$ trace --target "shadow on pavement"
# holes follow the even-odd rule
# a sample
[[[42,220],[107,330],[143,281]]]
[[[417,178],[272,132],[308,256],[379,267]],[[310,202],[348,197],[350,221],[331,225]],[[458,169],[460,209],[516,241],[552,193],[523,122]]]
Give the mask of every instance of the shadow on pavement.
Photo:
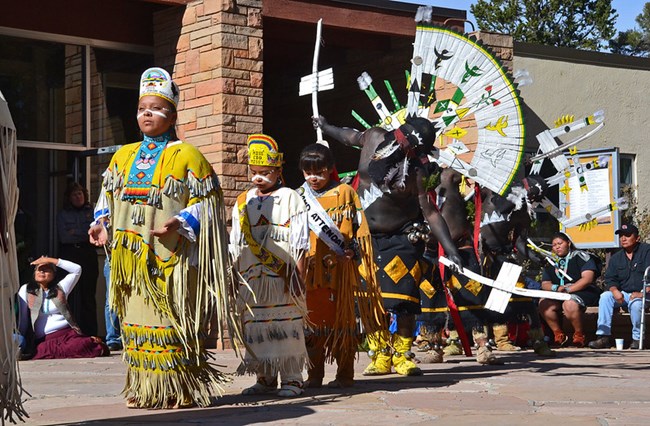
[[[279,398],[273,395],[242,396],[238,394],[229,394],[217,399],[214,406],[206,408],[187,409],[174,411],[164,410],[142,410],[140,414],[136,409],[127,417],[88,421],[74,424],[93,425],[128,425],[151,424],[161,425],[192,424],[215,424],[244,425],[254,423],[270,423],[286,421],[298,423],[300,418],[314,413],[321,407],[337,403],[344,403],[355,395],[391,393],[407,389],[427,389],[447,387],[456,384],[462,380],[474,379],[504,374],[508,371],[499,371],[499,366],[482,366],[468,361],[467,365],[456,366],[452,364],[437,365],[435,369],[428,369],[426,364],[419,364],[425,374],[421,376],[402,377],[395,374],[371,377],[357,376],[354,387],[342,389],[331,389],[326,386],[316,389],[308,389],[301,397],[289,399]],[[378,402],[381,395],[377,395]]]
[[[595,351],[586,350],[558,350],[555,358],[540,358],[531,351],[519,352],[497,352],[497,356],[503,365],[479,365],[473,357],[447,357],[444,364],[418,364],[424,374],[420,376],[404,377],[394,374],[382,376],[365,377],[357,373],[355,387],[335,390],[325,387],[317,389],[308,389],[300,398],[282,399],[274,395],[242,396],[235,389],[225,390],[230,393],[218,399],[212,407],[178,410],[130,410],[128,415],[108,419],[79,422],[67,424],[100,425],[141,425],[154,424],[158,426],[184,424],[213,424],[244,425],[254,423],[299,423],[315,413],[334,408],[334,412],[340,413],[359,406],[382,408],[386,393],[396,393],[406,390],[426,391],[451,387],[464,381],[488,380],[497,376],[506,376],[518,371],[557,377],[573,377],[616,378],[615,372],[625,370],[634,372],[648,369],[647,354],[634,351]],[[602,354],[602,363],[594,370],[594,359],[596,354]],[[334,378],[326,376],[324,382]]]

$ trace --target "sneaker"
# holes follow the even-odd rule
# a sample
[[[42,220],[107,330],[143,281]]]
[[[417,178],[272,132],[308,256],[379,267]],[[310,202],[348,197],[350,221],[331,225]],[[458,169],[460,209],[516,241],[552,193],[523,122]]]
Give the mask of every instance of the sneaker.
[[[267,385],[264,380],[258,379],[258,381],[252,386],[243,390],[241,394],[244,395],[259,395],[273,393],[277,391],[277,381],[274,381],[271,385]]]
[[[553,346],[557,347],[561,347],[565,345],[566,344],[568,340],[568,336],[566,335],[561,331],[554,331],[554,339]]]
[[[114,352],[115,351],[121,351],[123,348],[122,344],[118,342],[119,343],[110,343],[107,345],[110,351]]]
[[[572,342],[575,347],[579,348],[583,348],[585,345],[585,335],[581,333],[574,333]]]
[[[291,381],[286,383],[282,383],[280,389],[277,393],[278,396],[288,398],[300,396],[304,393],[303,383],[298,381]]]
[[[630,343],[629,349],[636,350],[640,349],[640,341],[636,339],[633,339],[631,345]]]
[[[611,348],[611,341],[610,336],[603,336],[605,335],[598,337],[596,340],[589,342],[588,347],[592,349],[607,349]]]

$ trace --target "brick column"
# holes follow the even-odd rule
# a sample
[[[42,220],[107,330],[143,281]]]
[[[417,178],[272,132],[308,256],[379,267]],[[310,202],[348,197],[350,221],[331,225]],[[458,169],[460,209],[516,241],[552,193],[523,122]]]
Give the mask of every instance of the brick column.
[[[476,36],[475,37],[479,40],[486,46],[490,48],[497,58],[499,58],[504,65],[512,72],[513,60],[513,38],[511,35],[487,32],[483,31],[477,31],[469,34]]]
[[[262,131],[262,92],[263,52],[262,31],[261,0],[199,0],[188,4],[185,8],[175,8],[158,13],[154,18],[155,57],[157,63],[171,70],[181,92],[178,125],[179,137],[197,146],[213,166],[221,181],[228,206],[232,206],[238,193],[247,188],[247,170],[245,159],[247,134]]]

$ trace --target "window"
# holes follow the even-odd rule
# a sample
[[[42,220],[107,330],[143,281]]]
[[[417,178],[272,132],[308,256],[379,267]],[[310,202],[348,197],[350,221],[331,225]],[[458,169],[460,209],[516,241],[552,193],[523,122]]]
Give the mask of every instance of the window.
[[[20,191],[20,207],[23,215],[33,220],[34,241],[27,256],[55,255],[57,251],[56,214],[62,206],[64,192],[69,182],[78,181],[89,189],[91,203],[96,200],[102,174],[111,155],[91,157],[92,149],[136,141],[140,138],[135,115],[138,96],[138,84],[141,73],[153,64],[153,55],[146,48],[109,42],[93,41],[61,35],[24,31],[15,38],[13,30],[0,27],[0,88],[6,99],[17,130],[18,148],[18,184]]]
[[[638,202],[638,191],[636,184],[635,155],[631,154],[619,154],[619,194],[635,204]]]
[[[56,143],[82,143],[82,139],[73,139],[70,130],[83,125],[82,109],[77,107],[82,98],[82,46],[12,37],[0,35],[0,87],[8,103],[10,111],[17,128],[17,136],[19,140]]]
[[[620,154],[619,159],[619,179],[621,187],[632,185],[633,187],[635,184],[635,155],[627,154]]]

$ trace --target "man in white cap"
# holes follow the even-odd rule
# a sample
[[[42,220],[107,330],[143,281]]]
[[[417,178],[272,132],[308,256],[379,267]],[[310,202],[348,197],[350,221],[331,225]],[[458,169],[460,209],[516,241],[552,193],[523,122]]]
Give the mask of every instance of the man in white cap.
[[[643,289],[643,278],[645,269],[650,265],[650,244],[641,242],[638,228],[633,224],[624,224],[614,233],[618,235],[622,249],[611,257],[604,276],[607,290],[601,294],[599,302],[598,325],[596,333],[598,339],[589,342],[588,346],[593,349],[607,349],[611,347],[611,326],[613,312],[615,308],[623,307],[629,309],[632,326],[632,342],[629,349],[639,349],[640,329]]]

